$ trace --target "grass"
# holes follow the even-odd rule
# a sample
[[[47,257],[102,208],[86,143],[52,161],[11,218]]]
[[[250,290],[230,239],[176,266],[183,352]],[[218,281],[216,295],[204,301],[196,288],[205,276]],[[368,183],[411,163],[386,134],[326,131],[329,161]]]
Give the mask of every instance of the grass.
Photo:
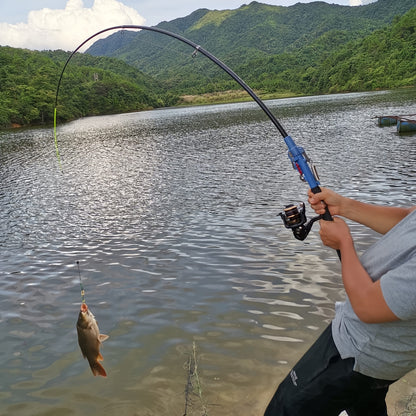
[[[218,104],[240,102],[251,101],[252,99],[246,91],[242,90],[227,90],[229,91],[224,91],[194,95],[185,95],[181,96],[178,105],[183,106],[185,105],[190,106],[197,105]],[[261,99],[265,100],[269,99],[286,98],[297,96],[296,94],[290,93],[284,93],[264,94],[256,93]]]
[[[192,405],[192,398],[196,396],[200,404],[202,412],[202,416],[208,416],[208,411],[207,406],[203,397],[202,388],[198,371],[198,365],[196,351],[196,345],[194,340],[192,347],[192,350],[189,356],[188,360],[186,364],[187,374],[187,381],[185,391],[185,407],[183,416],[189,416],[191,411]]]

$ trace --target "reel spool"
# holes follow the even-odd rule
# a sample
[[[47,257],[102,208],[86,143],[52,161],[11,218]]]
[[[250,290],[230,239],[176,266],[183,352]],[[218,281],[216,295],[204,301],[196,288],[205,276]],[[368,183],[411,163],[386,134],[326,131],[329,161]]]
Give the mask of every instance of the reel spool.
[[[307,237],[312,227],[313,223],[321,219],[322,219],[322,215],[312,218],[308,223],[307,221],[305,205],[302,201],[301,203],[287,205],[282,212],[278,214],[282,219],[285,227],[291,229],[293,233],[295,238],[302,241]]]

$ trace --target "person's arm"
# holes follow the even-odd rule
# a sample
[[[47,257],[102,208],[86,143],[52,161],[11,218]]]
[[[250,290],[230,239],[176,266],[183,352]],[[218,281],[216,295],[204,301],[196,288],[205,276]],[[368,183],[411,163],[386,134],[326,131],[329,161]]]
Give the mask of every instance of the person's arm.
[[[416,207],[408,208],[379,206],[360,202],[355,200],[344,197],[326,188],[322,188],[322,193],[314,194],[309,190],[309,202],[316,213],[323,214],[325,210],[323,202],[327,205],[331,215],[339,215],[367,226],[377,232],[385,234],[413,210],[416,209]]]
[[[390,322],[400,320],[391,310],[384,299],[379,280],[374,283],[362,265],[355,250],[353,240],[347,225],[341,218],[334,218],[334,221],[320,221],[321,227],[320,233],[323,243],[328,246],[341,252],[342,264],[342,277],[344,286],[354,311],[360,320],[366,323],[371,323]]]

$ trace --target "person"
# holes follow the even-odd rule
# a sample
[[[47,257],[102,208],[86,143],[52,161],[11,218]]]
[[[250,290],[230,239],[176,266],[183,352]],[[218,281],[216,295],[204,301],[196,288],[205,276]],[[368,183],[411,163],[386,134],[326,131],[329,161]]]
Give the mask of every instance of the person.
[[[322,188],[320,193],[314,194],[310,191],[308,201],[317,214],[323,214],[327,205],[334,221],[320,220],[320,234],[323,244],[340,251],[342,279],[346,294],[345,302],[336,303],[335,316],[331,323],[280,384],[265,412],[264,416],[337,416],[345,410],[349,416],[387,416],[387,408],[385,398],[390,385],[416,367],[416,206],[410,208],[386,207],[368,204],[344,197],[329,189]],[[364,225],[383,235],[380,239],[359,257],[355,249],[349,227],[345,221],[337,216],[341,216]]]

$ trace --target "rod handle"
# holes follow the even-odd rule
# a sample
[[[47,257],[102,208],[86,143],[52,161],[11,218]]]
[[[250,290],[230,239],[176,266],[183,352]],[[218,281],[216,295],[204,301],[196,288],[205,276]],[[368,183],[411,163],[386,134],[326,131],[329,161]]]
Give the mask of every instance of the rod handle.
[[[333,221],[332,215],[331,214],[329,210],[327,205],[325,203],[325,212],[322,216],[322,220],[323,219],[327,221]],[[317,187],[311,188],[311,191],[315,194],[319,193],[321,192],[321,188],[319,186],[315,186]]]
[[[327,205],[325,203],[325,212],[322,216],[322,219],[326,221],[333,221],[333,218],[329,210]],[[317,187],[311,188],[311,191],[315,194],[316,194],[322,191],[321,190],[319,186],[315,186]],[[340,250],[336,250],[338,256],[341,261],[341,255]]]

